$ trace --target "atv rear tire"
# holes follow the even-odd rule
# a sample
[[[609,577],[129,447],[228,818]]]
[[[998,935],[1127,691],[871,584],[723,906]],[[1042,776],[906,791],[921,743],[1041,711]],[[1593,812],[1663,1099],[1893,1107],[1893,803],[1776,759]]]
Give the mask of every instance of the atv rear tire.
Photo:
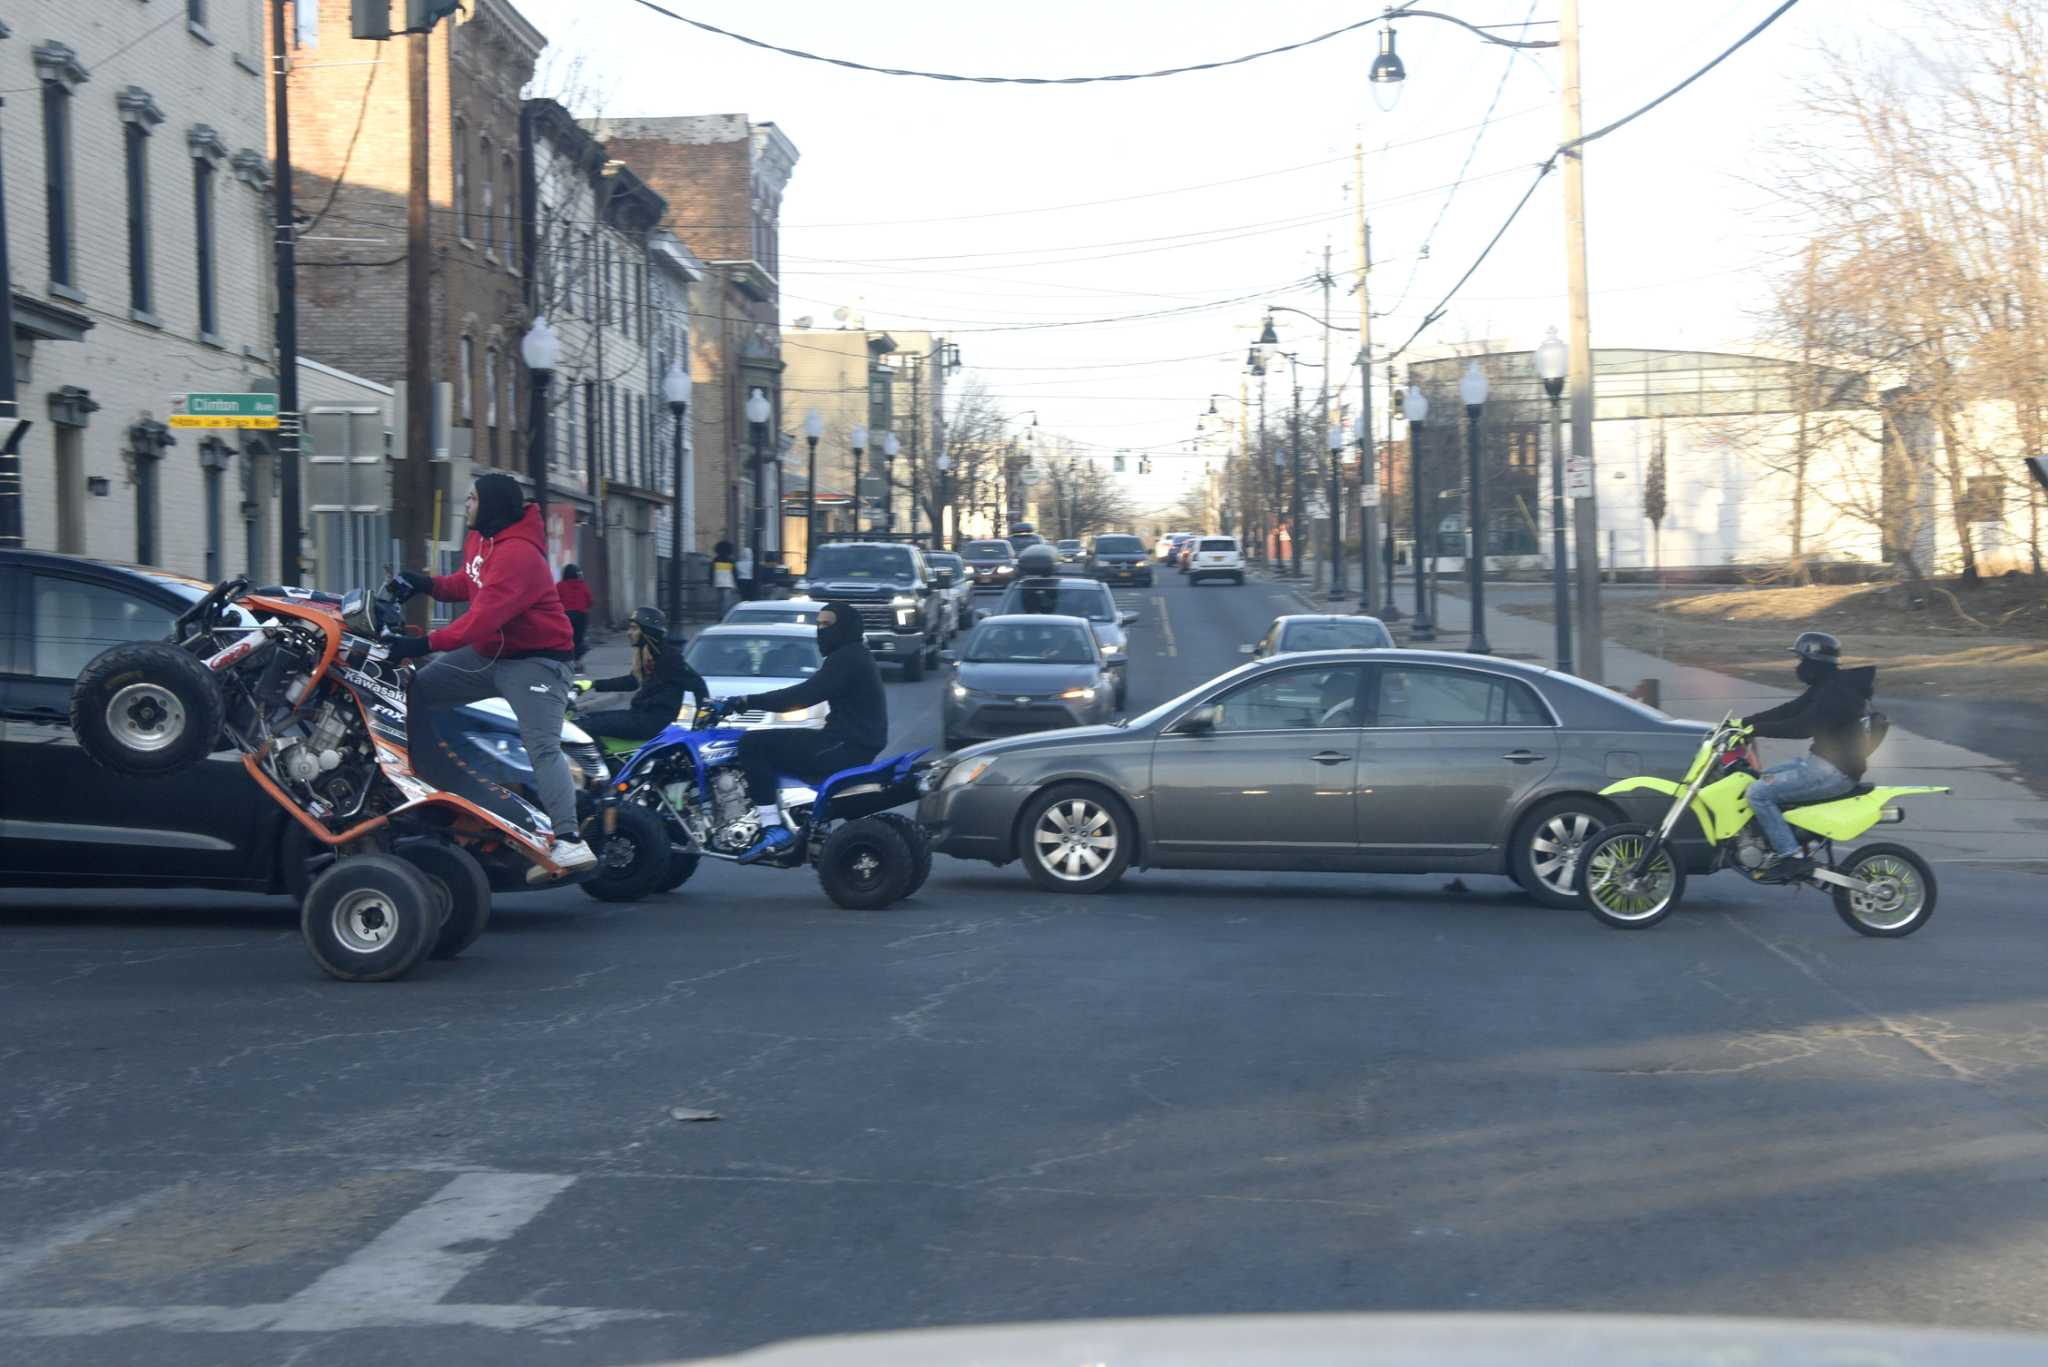
[[[174,774],[206,758],[219,742],[225,707],[217,680],[200,659],[169,642],[133,642],[112,647],[95,658],[80,672],[71,692],[71,724],[85,753],[106,768],[129,777]]]
[[[928,879],[932,866],[932,855],[929,841],[923,829],[913,818],[898,812],[882,812],[872,818],[896,827],[902,835],[911,852],[913,860],[912,875],[901,896],[907,898],[915,894]]]
[[[700,857],[697,853],[677,850],[671,845],[667,867],[655,890],[661,892],[673,891],[689,880],[699,868]]]
[[[604,902],[634,902],[651,895],[669,871],[669,838],[664,822],[654,812],[632,803],[620,803],[615,809],[617,819],[610,833],[605,830],[603,810],[593,815],[584,825],[582,834],[598,858],[597,872],[579,884],[586,895]]]
[[[867,911],[887,907],[906,895],[916,870],[915,856],[902,831],[895,825],[872,816],[849,822],[830,832],[816,859],[819,882],[828,897],[843,909]]]
[[[402,847],[397,853],[426,877],[447,909],[429,956],[435,959],[452,959],[471,946],[487,927],[491,909],[491,883],[480,863],[463,848],[437,841],[420,841]]]
[[[342,858],[313,881],[301,906],[302,935],[315,961],[330,976],[348,982],[387,981],[405,976],[432,950],[442,922],[439,896],[425,875],[409,861],[394,855],[376,853]]]

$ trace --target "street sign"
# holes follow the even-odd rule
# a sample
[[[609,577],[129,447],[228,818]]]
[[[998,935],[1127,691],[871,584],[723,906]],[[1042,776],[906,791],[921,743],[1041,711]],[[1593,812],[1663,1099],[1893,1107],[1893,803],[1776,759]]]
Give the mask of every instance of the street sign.
[[[1376,508],[1381,505],[1381,492],[1378,484],[1366,484],[1361,491],[1361,501],[1363,507]]]
[[[274,430],[279,426],[278,396],[272,393],[191,393],[185,397],[185,412],[171,415],[167,424],[173,428],[243,429]]]
[[[1566,458],[1566,495],[1572,498],[1589,498],[1594,496],[1593,478],[1589,463],[1577,453],[1569,453]]]

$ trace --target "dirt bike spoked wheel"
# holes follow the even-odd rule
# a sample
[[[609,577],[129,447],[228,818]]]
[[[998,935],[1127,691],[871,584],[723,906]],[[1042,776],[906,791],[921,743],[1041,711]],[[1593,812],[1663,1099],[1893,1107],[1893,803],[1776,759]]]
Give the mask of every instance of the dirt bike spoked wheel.
[[[821,886],[833,903],[848,910],[878,910],[904,898],[916,871],[914,851],[897,825],[871,817],[849,822],[829,832],[815,861]]]
[[[479,938],[488,924],[491,907],[491,890],[488,876],[473,856],[459,846],[424,840],[403,846],[397,853],[427,877],[446,913],[429,954],[434,959],[450,959],[459,955]]]
[[[1680,902],[1685,882],[1684,869],[1669,846],[1658,841],[1652,829],[1637,823],[1607,827],[1582,847],[1579,868],[1579,889],[1591,914],[1602,923],[1620,929],[1643,929],[1662,920]]]
[[[400,856],[377,853],[343,858],[313,880],[301,905],[302,934],[316,963],[333,978],[353,982],[386,981],[405,976],[433,949],[443,922],[440,897],[424,873]]]
[[[653,893],[669,872],[670,844],[667,830],[659,815],[635,803],[620,803],[587,819],[581,832],[598,857],[597,871],[579,884],[586,895],[607,902],[635,902]]]
[[[98,764],[123,775],[142,776],[174,773],[204,759],[214,749],[226,708],[217,682],[202,660],[168,642],[136,642],[113,647],[91,660],[74,683],[71,698],[71,723],[82,747]]]
[[[1855,850],[1836,867],[1840,873],[1872,886],[1868,893],[1840,887],[1831,888],[1834,904],[1844,922],[1863,935],[1894,939],[1914,933],[1931,918],[1939,896],[1934,873],[1922,858],[1906,847],[1888,843],[1870,845]]]

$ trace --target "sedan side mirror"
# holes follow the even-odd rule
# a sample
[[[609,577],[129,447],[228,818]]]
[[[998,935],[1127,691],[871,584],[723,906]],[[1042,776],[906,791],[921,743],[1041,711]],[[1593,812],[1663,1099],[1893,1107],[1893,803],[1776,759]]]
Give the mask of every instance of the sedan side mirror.
[[[1104,657],[1106,665],[1111,668],[1125,667],[1128,663],[1128,655],[1123,652],[1107,652]]]
[[[1129,627],[1136,624],[1139,620],[1139,614],[1134,611],[1126,611],[1119,614],[1120,626]]]
[[[1222,705],[1212,703],[1196,707],[1183,716],[1174,728],[1177,732],[1193,735],[1203,735],[1212,732],[1220,722],[1222,715]]]

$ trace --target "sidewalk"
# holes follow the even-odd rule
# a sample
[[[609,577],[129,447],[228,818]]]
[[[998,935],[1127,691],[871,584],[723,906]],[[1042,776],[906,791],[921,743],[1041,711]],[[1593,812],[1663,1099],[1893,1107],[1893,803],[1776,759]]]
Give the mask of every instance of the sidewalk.
[[[1874,760],[1872,778],[1881,784],[1950,786],[1952,793],[1912,800],[1898,838],[1937,862],[2001,865],[2048,873],[2048,801],[2027,785],[2009,762],[1894,726]],[[1603,643],[1605,671],[1610,685],[1626,692],[1647,678],[1659,681],[1662,710],[1674,716],[1713,722],[1729,711],[1747,715],[1795,696],[1795,688],[1773,688],[1702,668],[1678,664],[1610,640]],[[1495,656],[1548,665],[1554,652],[1554,628],[1539,620],[1488,610],[1486,631]],[[1462,651],[1471,629],[1467,600],[1446,579],[1439,600],[1436,641],[1416,648]],[[1357,611],[1354,564],[1354,598],[1332,606],[1312,590],[1313,579],[1274,581],[1294,588],[1306,611]],[[1799,742],[1765,741],[1766,762],[1789,757]],[[1412,610],[1412,582],[1397,588],[1396,597],[1404,614]],[[1405,644],[1407,620],[1389,625]]]

